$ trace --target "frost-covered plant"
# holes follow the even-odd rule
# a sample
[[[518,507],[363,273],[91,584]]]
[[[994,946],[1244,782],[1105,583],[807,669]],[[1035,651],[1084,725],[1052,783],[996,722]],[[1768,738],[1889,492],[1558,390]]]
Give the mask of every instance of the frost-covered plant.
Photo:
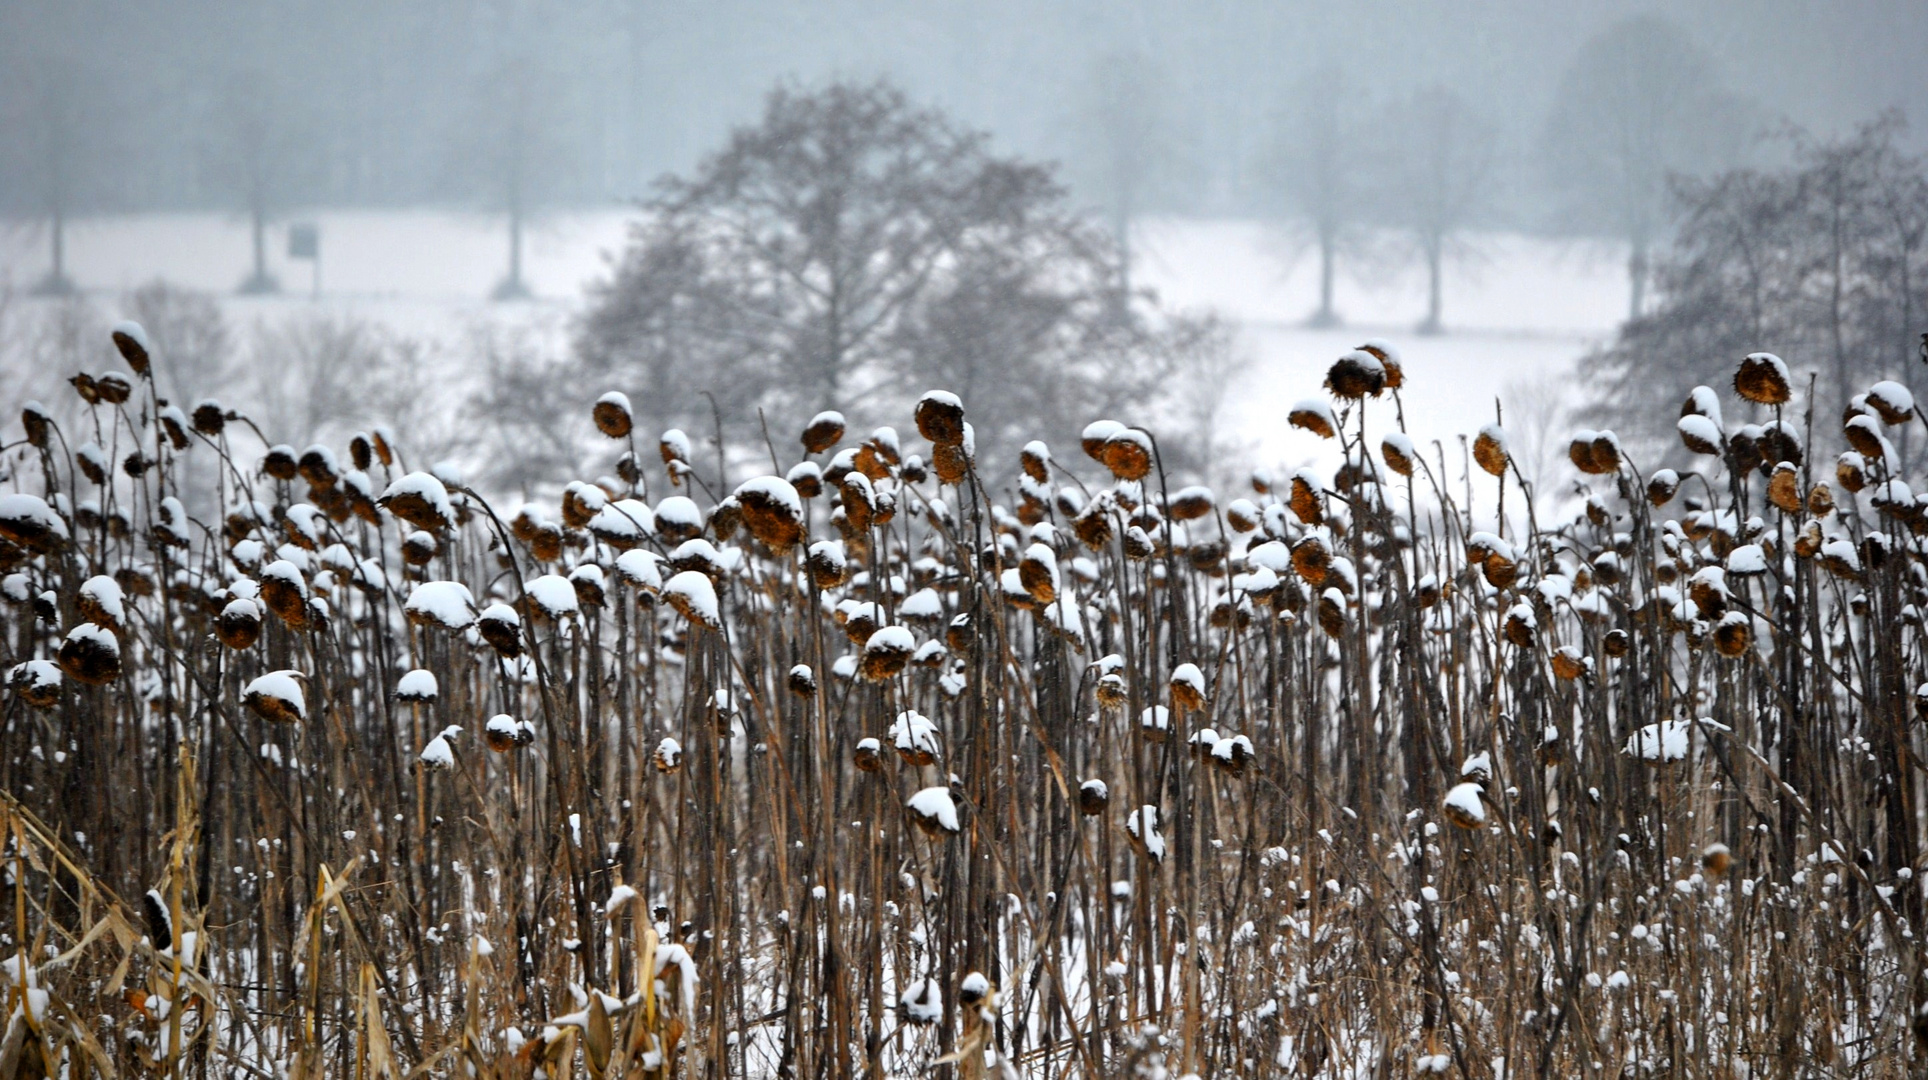
[[[214,403],[183,411],[158,393],[137,326],[111,338],[130,374],[78,377],[81,425],[28,405],[0,504],[0,635],[6,694],[0,757],[11,1015],[4,1045],[41,1064],[328,1075],[464,1067],[481,1076],[880,1075],[954,1064],[962,1075],[1219,1075],[1597,1071],[1911,1074],[1920,1070],[1922,735],[1928,513],[1892,451],[1917,409],[1900,383],[1873,384],[1836,427],[1807,420],[1798,365],[1751,354],[1739,396],[1694,388],[1677,431],[1697,468],[1651,471],[1609,431],[1576,432],[1568,453],[1588,485],[1569,520],[1540,521],[1499,422],[1475,427],[1456,463],[1398,430],[1425,383],[1384,341],[1347,354],[1291,421],[1334,441],[1340,465],[1220,493],[1173,473],[1152,430],[1110,419],[1085,426],[1081,458],[1030,440],[1013,464],[980,459],[968,400],[942,390],[868,434],[839,413],[769,445],[765,475],[728,476],[673,430],[642,455],[625,395],[582,400],[617,455],[609,477],[553,477],[554,498],[512,508],[384,429],[299,451]]]

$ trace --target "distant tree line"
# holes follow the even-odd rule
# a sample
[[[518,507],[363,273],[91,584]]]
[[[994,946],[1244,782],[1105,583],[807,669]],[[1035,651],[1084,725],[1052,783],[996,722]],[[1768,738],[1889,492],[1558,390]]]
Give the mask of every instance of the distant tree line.
[[[1556,85],[1547,120],[1539,135],[1509,138],[1498,118],[1448,82],[1387,94],[1382,80],[1353,65],[1325,63],[1279,85],[1266,150],[1254,168],[1255,212],[1286,222],[1294,240],[1317,259],[1318,294],[1308,324],[1325,328],[1344,321],[1335,303],[1337,280],[1346,267],[1368,279],[1416,266],[1426,282],[1427,307],[1418,331],[1438,334],[1445,326],[1444,281],[1452,265],[1479,254],[1473,232],[1499,226],[1605,238],[1627,245],[1630,316],[1644,308],[1652,250],[1668,236],[1668,178],[1740,164],[1763,125],[1760,108],[1722,87],[1715,62],[1676,25],[1653,15],[1614,22],[1584,44]],[[1084,193],[1098,200],[1127,251],[1131,221],[1163,192],[1184,185],[1185,138],[1160,87],[1163,72],[1151,56],[1104,57],[1094,66],[1083,125],[1085,144],[1073,163],[1097,163],[1078,172]]]
[[[1681,27],[1655,18],[1530,20],[1479,33],[1480,64],[1456,70],[1442,57],[1466,20],[1411,11],[1400,28],[1374,31],[1363,15],[1310,32],[1286,5],[1208,11],[1159,0],[1132,5],[1127,26],[1096,25],[1079,2],[1023,6],[1024,39],[1012,42],[998,19],[1016,0],[895,6],[847,0],[794,9],[747,0],[719,5],[651,5],[629,0],[255,6],[238,12],[212,0],[173,0],[134,7],[80,0],[6,5],[0,20],[0,214],[44,228],[47,292],[67,289],[63,225],[77,214],[214,207],[248,215],[253,247],[236,281],[252,292],[272,289],[269,227],[308,206],[462,204],[501,213],[508,224],[500,297],[522,296],[522,226],[548,207],[604,205],[645,195],[654,176],[686,170],[776,82],[812,86],[824,71],[883,74],[1032,159],[1062,163],[1075,207],[1099,210],[1122,250],[1118,287],[1130,291],[1131,223],[1149,213],[1275,217],[1319,256],[1321,289],[1314,321],[1338,322],[1332,283],[1347,273],[1381,274],[1389,264],[1419,268],[1430,298],[1422,330],[1446,325],[1443,281],[1482,227],[1537,228],[1619,239],[1628,245],[1634,311],[1642,306],[1650,249],[1666,239],[1665,177],[1735,164],[1759,117],[1720,83],[1719,66]],[[1424,65],[1369,61],[1347,45],[1360,39],[1407,51]],[[1885,92],[1857,77],[1860,97]]]

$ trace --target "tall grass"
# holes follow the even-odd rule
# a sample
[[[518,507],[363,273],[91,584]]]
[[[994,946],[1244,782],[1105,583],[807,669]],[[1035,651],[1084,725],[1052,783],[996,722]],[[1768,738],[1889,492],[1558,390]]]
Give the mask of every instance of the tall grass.
[[[917,403],[915,440],[819,416],[798,442],[697,454],[680,431],[642,442],[620,393],[593,403],[618,473],[514,510],[409,457],[405,431],[296,453],[221,405],[169,406],[156,395],[140,329],[122,324],[115,339],[134,374],[75,380],[88,406],[76,430],[29,406],[0,514],[8,693],[0,744],[8,1001],[0,1075],[632,1077],[991,1075],[1909,1076],[1928,1055],[1921,927],[1923,506],[1893,471],[1892,433],[1919,420],[1898,386],[1878,385],[1839,428],[1791,391],[1779,360],[1749,357],[1732,396],[1696,389],[1681,427],[1695,470],[1661,470],[1593,431],[1570,446],[1592,492],[1573,521],[1538,521],[1497,424],[1454,448],[1417,447],[1398,430],[1423,387],[1383,344],[1347,355],[1289,420],[1337,441],[1347,465],[1225,497],[1167,476],[1151,432],[1099,421],[1069,455],[1033,443],[1018,464],[975,461],[964,402],[936,392]],[[769,477],[732,484],[721,470],[767,454]]]

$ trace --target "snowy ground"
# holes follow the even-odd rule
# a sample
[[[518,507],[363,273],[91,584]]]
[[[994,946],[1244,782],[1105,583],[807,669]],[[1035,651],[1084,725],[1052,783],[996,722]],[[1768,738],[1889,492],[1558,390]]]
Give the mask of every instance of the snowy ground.
[[[1270,228],[1250,222],[1169,220],[1147,223],[1138,241],[1137,279],[1175,307],[1215,309],[1239,322],[1250,364],[1226,386],[1225,426],[1250,461],[1278,466],[1331,462],[1325,446],[1284,424],[1292,403],[1317,394],[1330,359],[1371,335],[1393,339],[1405,355],[1407,421],[1422,444],[1438,437],[1457,463],[1455,437],[1492,420],[1495,396],[1506,400],[1508,429],[1522,435],[1572,397],[1572,361],[1610,333],[1625,304],[1625,278],[1613,253],[1515,236],[1484,237],[1478,258],[1453,269],[1446,292],[1447,335],[1423,339],[1412,332],[1424,308],[1424,279],[1416,272],[1365,282],[1341,274],[1337,306],[1349,325],[1339,330],[1310,330],[1301,325],[1316,297],[1316,260]],[[321,213],[321,305],[349,311],[452,346],[479,322],[534,323],[557,336],[623,237],[627,212],[614,210],[554,215],[533,227],[526,238],[525,273],[538,298],[527,303],[491,304],[484,299],[503,272],[506,242],[500,219],[458,212],[357,210]],[[68,242],[69,274],[108,309],[123,292],[155,279],[227,294],[244,275],[250,254],[246,221],[213,213],[86,219],[71,225]],[[271,267],[286,291],[278,297],[226,299],[232,322],[243,326],[310,305],[311,264],[286,261],[283,227],[270,233]],[[46,271],[45,238],[33,229],[0,232],[0,284],[22,287]],[[1373,422],[1390,415],[1390,406],[1374,406]]]

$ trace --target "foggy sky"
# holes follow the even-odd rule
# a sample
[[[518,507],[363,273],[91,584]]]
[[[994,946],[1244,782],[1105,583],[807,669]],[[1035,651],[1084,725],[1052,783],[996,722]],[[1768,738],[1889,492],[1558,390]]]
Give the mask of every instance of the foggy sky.
[[[1335,62],[1343,77],[1333,92],[1372,102],[1445,81],[1493,121],[1521,170],[1563,70],[1588,36],[1626,15],[1658,10],[1711,55],[1721,81],[1774,117],[1832,134],[1898,106],[1915,122],[1908,145],[1928,146],[1928,6],[1923,0],[1684,2],[1368,2],[897,0],[576,0],[336,0],[100,2],[96,0],[0,0],[0,210],[25,217],[43,213],[56,171],[70,211],[238,207],[251,171],[265,168],[273,202],[293,206],[483,203],[490,199],[489,165],[472,149],[500,109],[502,73],[513,69],[544,133],[535,196],[550,205],[596,205],[643,195],[653,176],[686,168],[756,110],[776,81],[887,77],[993,134],[1001,148],[1053,160],[1076,159],[1092,67],[1101,57],[1138,52],[1153,60],[1165,91],[1177,181],[1154,193],[1146,210],[1197,214],[1255,213],[1265,203],[1260,166],[1284,92],[1306,71]]]

